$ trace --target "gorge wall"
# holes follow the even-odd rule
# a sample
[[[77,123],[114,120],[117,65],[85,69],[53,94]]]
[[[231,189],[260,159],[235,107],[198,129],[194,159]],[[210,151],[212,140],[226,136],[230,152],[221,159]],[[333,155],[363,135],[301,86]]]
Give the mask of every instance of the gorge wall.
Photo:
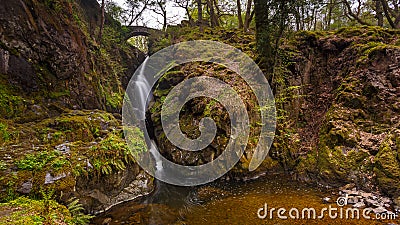
[[[98,40],[101,15],[100,7],[96,0],[75,1],[59,0],[17,0],[5,0],[0,8],[0,173],[0,201],[8,201],[21,195],[40,196],[41,190],[54,190],[61,201],[66,202],[72,197],[78,198],[88,212],[95,213],[102,211],[118,203],[149,193],[153,188],[153,179],[141,170],[134,160],[132,151],[126,147],[121,126],[120,113],[125,86],[136,69],[144,59],[144,54],[126,43],[123,30],[120,24],[107,15],[102,40]],[[137,134],[138,151],[147,147],[141,140],[142,134],[138,129]]]
[[[163,133],[160,120],[160,111],[163,100],[173,85],[189,78],[202,75],[217,77],[233,85],[243,99],[246,99],[249,116],[254,121],[250,124],[252,130],[245,153],[234,169],[226,176],[238,179],[248,179],[262,173],[289,173],[296,179],[325,186],[338,186],[348,183],[355,183],[358,188],[369,190],[379,190],[390,196],[397,198],[400,192],[399,116],[400,78],[400,50],[399,31],[372,27],[345,28],[331,32],[299,32],[284,40],[277,54],[277,61],[270,82],[274,90],[278,116],[276,136],[268,157],[259,169],[253,172],[248,172],[248,163],[252,156],[257,139],[257,119],[259,115],[254,99],[248,88],[234,73],[221,66],[208,63],[184,65],[165,74],[155,90],[155,102],[151,111],[151,116],[155,129],[155,134],[163,155],[175,162],[190,165],[197,165],[208,162],[219,155],[226,143],[230,127],[229,117],[221,105],[207,98],[190,101],[182,110],[180,127],[187,136],[195,138],[199,135],[198,124],[203,117],[210,116],[215,119],[218,130],[217,139],[204,151],[195,153],[182,151],[170,144]],[[234,46],[246,53],[256,61],[260,59],[255,49],[255,35],[221,29],[206,29],[202,32],[182,27],[178,32],[174,29],[168,38],[158,42],[153,48],[158,49],[162,47],[162,43],[173,44],[185,40],[208,39],[217,40]]]

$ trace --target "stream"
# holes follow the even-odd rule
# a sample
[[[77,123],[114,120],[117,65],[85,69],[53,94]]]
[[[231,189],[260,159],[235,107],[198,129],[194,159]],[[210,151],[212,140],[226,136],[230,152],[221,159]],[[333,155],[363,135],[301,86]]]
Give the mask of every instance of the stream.
[[[197,187],[178,187],[157,181],[157,187],[154,193],[149,196],[119,205],[94,219],[92,224],[98,225],[103,224],[157,224],[161,225],[166,224],[333,224],[396,224],[386,221],[349,219],[343,218],[331,219],[326,211],[324,219],[279,219],[275,210],[272,220],[268,216],[264,219],[260,219],[257,214],[260,208],[268,204],[268,211],[273,208],[283,208],[287,209],[296,208],[300,210],[304,208],[315,208],[318,217],[323,208],[338,207],[335,202],[324,204],[322,200],[326,195],[336,199],[332,191],[304,185],[283,176],[267,176],[251,181],[225,181],[219,180],[209,184]],[[260,214],[264,214],[263,210]]]

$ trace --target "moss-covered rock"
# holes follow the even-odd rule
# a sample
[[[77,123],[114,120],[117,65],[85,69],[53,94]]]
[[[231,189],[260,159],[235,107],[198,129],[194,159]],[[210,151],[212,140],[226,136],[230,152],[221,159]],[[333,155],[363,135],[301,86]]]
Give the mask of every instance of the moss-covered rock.
[[[379,185],[383,190],[393,196],[398,197],[400,196],[400,158],[399,154],[400,138],[400,130],[395,130],[387,135],[386,139],[382,143],[380,147],[379,151],[375,158],[375,164],[374,171],[376,174],[376,178]]]
[[[297,53],[291,57],[298,62],[295,67],[289,67],[289,74],[300,74],[301,80],[288,77],[283,79],[291,85],[301,85],[301,93],[309,93],[297,101],[300,110],[293,110],[288,118],[297,118],[299,126],[294,130],[299,133],[303,143],[313,143],[308,154],[300,159],[296,169],[296,176],[305,180],[321,182],[332,185],[338,185],[344,183],[354,183],[366,189],[379,188],[389,195],[395,196],[398,190],[399,179],[396,175],[399,168],[394,133],[398,129],[399,111],[397,106],[400,75],[400,49],[395,45],[398,35],[398,31],[373,27],[362,27],[358,28],[345,28],[334,32],[313,34],[302,32],[296,35],[294,39],[286,41],[283,50]],[[292,105],[285,106],[290,109]]]
[[[2,212],[0,215],[0,223],[6,225],[40,224],[76,224],[73,217],[68,209],[64,206],[59,204],[53,200],[46,200],[48,201],[40,200],[33,200],[25,197],[21,197],[7,203],[0,203],[0,211]]]
[[[140,130],[131,135],[137,135],[129,140],[136,142],[137,149],[129,149],[125,141],[121,127],[121,122],[109,113],[98,111],[83,111],[73,110],[54,118],[46,119],[38,123],[18,124],[10,123],[14,131],[9,131],[9,127],[3,128],[3,132],[14,132],[0,148],[0,158],[2,165],[0,184],[0,201],[6,201],[21,195],[37,196],[42,189],[54,190],[58,196],[58,200],[65,202],[72,197],[80,199],[86,210],[92,213],[96,213],[119,203],[150,192],[153,188],[152,178],[141,170],[135,161],[135,151],[146,151],[147,146],[144,141],[143,135]]]

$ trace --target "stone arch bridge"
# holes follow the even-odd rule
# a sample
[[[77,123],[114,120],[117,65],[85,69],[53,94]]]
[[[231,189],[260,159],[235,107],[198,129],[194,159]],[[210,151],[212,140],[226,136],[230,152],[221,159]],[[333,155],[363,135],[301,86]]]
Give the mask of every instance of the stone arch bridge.
[[[129,37],[140,36],[144,36],[157,35],[161,35],[163,32],[161,30],[153,29],[155,28],[150,28],[143,26],[125,26],[128,30],[126,37],[131,38]]]

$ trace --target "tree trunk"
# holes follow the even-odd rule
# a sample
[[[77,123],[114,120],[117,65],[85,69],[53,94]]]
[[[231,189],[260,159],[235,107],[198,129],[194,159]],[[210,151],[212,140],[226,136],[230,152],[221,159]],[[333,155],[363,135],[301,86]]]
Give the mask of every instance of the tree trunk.
[[[377,21],[377,25],[381,27],[383,27],[384,21],[383,11],[382,7],[381,2],[380,0],[375,0],[375,8]]]
[[[101,5],[101,21],[99,33],[99,44],[101,44],[102,40],[103,33],[105,20],[105,0],[102,0]]]
[[[200,0],[195,0],[197,1],[198,15],[198,22],[200,29],[201,33],[203,30],[203,16],[202,5],[202,1]]]
[[[271,35],[272,36],[270,27],[271,23],[269,16],[269,6],[267,0],[255,0],[255,12],[256,34],[256,43],[258,53],[261,55],[261,63],[264,64],[267,69],[266,74],[268,80],[269,80],[273,70],[272,68],[273,64],[273,48],[271,43],[272,41]]]
[[[207,5],[209,12],[210,18],[210,22],[212,27],[215,27],[219,25],[218,19],[215,12],[214,6],[214,2],[211,0],[207,0]]]
[[[248,29],[249,29],[252,18],[252,10],[251,12],[252,4],[253,0],[248,0],[247,3],[245,19],[244,26],[244,31],[248,31]]]
[[[327,18],[326,29],[329,30],[331,29],[332,11],[333,11],[334,4],[333,0],[330,0],[328,6],[328,13]]]
[[[244,24],[243,26],[242,12],[241,5],[241,0],[237,0],[237,7],[238,23],[238,27],[239,29],[243,29]]]
[[[186,13],[189,21],[189,23],[192,27],[193,23],[193,19],[191,15],[190,10],[189,8],[185,8]]]
[[[359,17],[358,12],[356,15],[352,10],[352,9],[351,5],[348,0],[344,0],[343,2],[345,5],[347,9],[347,13],[350,17],[351,18],[355,19],[356,21],[362,25],[372,26],[371,24],[363,20]]]
[[[166,31],[167,27],[167,12],[165,9],[163,12],[163,31]]]
[[[381,5],[382,3],[384,13],[391,27],[395,29],[396,28],[398,28],[395,23],[392,19],[389,11],[389,6],[387,1],[385,0],[381,0]],[[398,23],[397,25],[399,25]]]

